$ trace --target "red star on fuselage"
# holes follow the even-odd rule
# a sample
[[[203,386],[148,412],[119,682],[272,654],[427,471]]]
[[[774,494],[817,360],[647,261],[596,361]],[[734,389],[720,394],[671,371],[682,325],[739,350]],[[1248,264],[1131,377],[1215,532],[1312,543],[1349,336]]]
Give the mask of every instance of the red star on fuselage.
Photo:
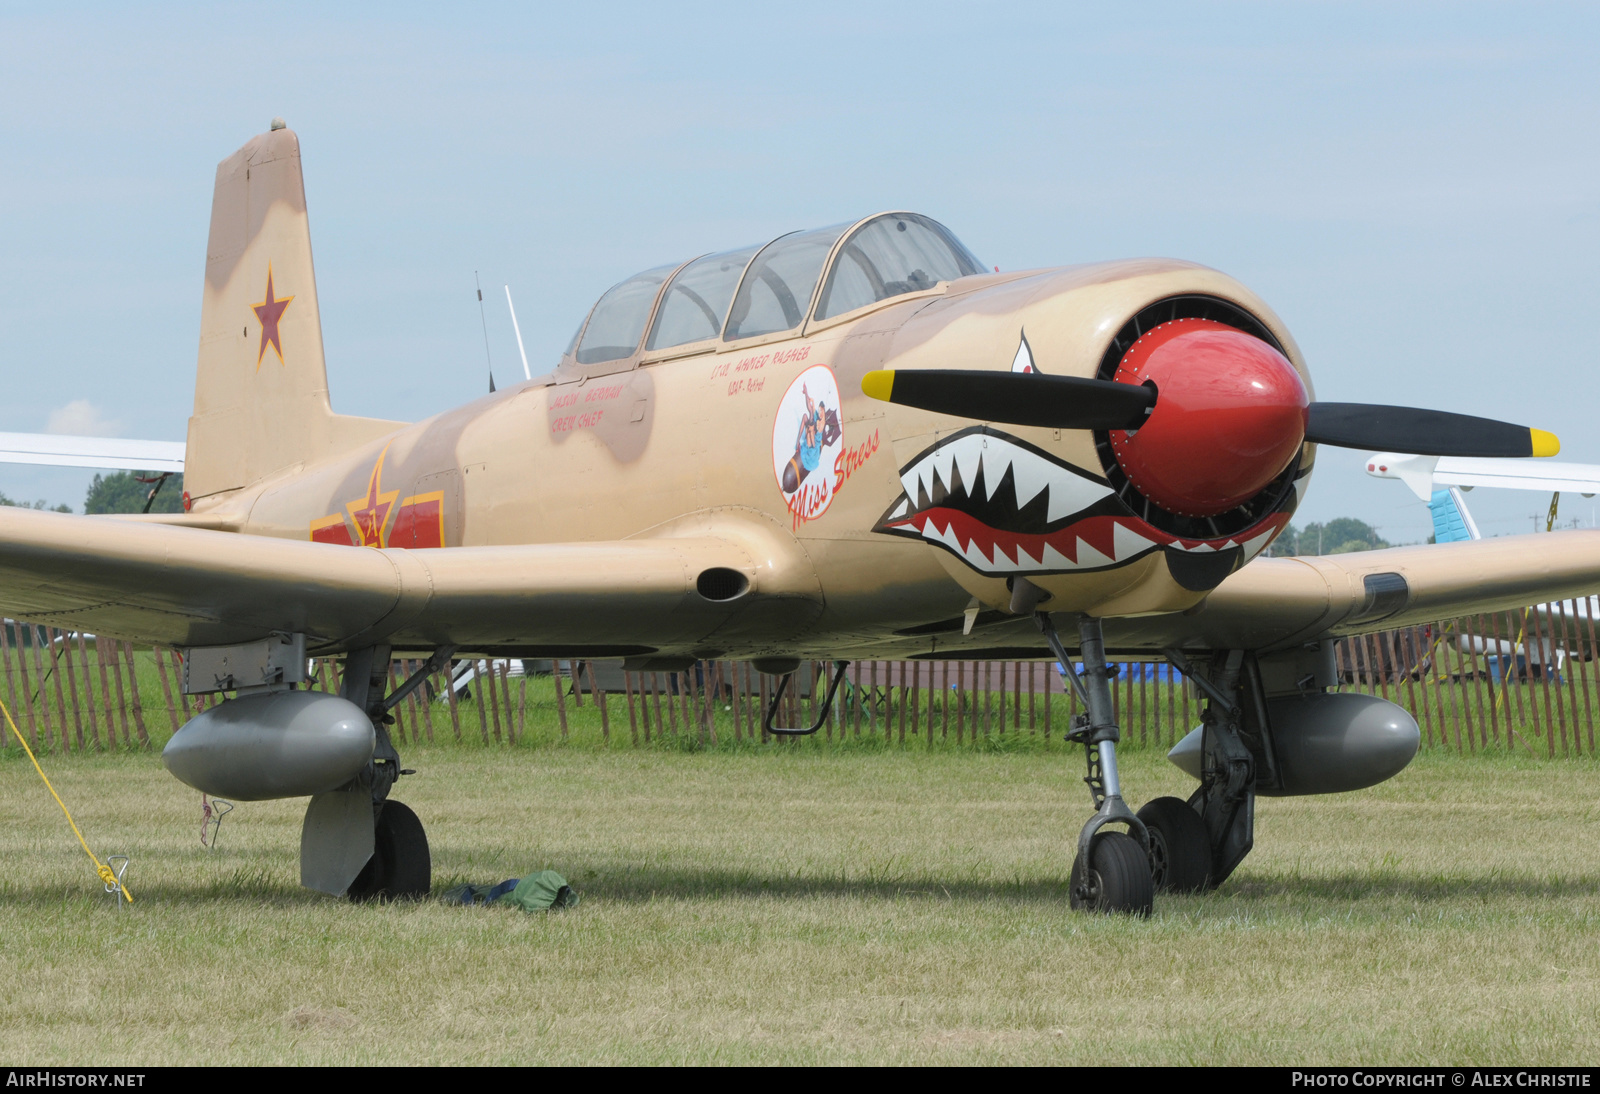
[[[359,539],[357,545],[381,548],[385,546],[384,535],[390,514],[399,495],[399,490],[381,492],[381,477],[384,460],[387,452],[387,446],[377,460],[370,478],[366,497],[359,501],[347,503],[347,509],[356,528]]]
[[[293,296],[274,300],[273,278],[270,262],[264,302],[251,306],[261,324],[261,332],[257,365],[258,371],[266,349],[269,344],[273,347],[281,365],[284,361],[279,326],[282,315],[294,298]]]

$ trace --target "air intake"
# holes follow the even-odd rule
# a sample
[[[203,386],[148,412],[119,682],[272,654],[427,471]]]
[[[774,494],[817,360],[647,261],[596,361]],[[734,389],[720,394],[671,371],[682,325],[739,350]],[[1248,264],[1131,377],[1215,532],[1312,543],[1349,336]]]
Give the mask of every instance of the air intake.
[[[698,592],[704,599],[714,602],[722,602],[734,600],[745,594],[749,587],[748,578],[741,572],[729,568],[715,567],[701,572],[697,579],[696,586]]]

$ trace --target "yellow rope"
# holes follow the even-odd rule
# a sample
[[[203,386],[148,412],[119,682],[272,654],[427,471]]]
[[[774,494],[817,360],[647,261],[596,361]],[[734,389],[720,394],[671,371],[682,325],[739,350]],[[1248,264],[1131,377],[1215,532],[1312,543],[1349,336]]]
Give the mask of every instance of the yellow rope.
[[[23,735],[19,731],[8,709],[0,701],[0,710],[15,737],[24,749],[47,788],[61,809],[79,842],[93,863],[100,878],[109,891],[120,891],[130,904],[133,898],[125,885],[120,882],[112,870],[95,856],[79,830],[66,806],[47,778]]]

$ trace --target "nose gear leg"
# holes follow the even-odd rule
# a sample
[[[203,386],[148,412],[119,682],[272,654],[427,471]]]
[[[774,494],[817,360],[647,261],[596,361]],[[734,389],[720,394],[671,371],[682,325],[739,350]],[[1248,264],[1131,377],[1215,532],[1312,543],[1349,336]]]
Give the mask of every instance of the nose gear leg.
[[[1086,712],[1075,717],[1068,739],[1085,746],[1088,785],[1095,812],[1080,831],[1073,870],[1072,895],[1074,907],[1149,915],[1152,897],[1148,859],[1149,837],[1145,824],[1129,808],[1122,797],[1115,745],[1121,736],[1113,712],[1111,681],[1116,672],[1106,661],[1101,620],[1085,616],[1078,619],[1080,657],[1084,666],[1081,675],[1075,672],[1048,613],[1037,612],[1034,617],[1056,657],[1060,673],[1084,703]],[[1126,833],[1106,829],[1108,825],[1126,825]]]

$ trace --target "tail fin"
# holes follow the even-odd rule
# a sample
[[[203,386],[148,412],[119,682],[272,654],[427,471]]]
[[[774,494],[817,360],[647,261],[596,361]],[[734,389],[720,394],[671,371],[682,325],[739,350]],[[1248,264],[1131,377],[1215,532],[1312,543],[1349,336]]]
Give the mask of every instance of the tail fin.
[[[1429,504],[1435,531],[1434,542],[1442,543],[1481,539],[1481,535],[1466,506],[1460,490],[1454,486],[1447,489],[1433,491]]]
[[[247,486],[284,468],[325,458],[396,429],[401,423],[334,415],[329,400],[298,138],[276,121],[272,131],[257,136],[218,165],[209,235],[194,408],[188,430],[185,485],[192,498],[203,498]]]

